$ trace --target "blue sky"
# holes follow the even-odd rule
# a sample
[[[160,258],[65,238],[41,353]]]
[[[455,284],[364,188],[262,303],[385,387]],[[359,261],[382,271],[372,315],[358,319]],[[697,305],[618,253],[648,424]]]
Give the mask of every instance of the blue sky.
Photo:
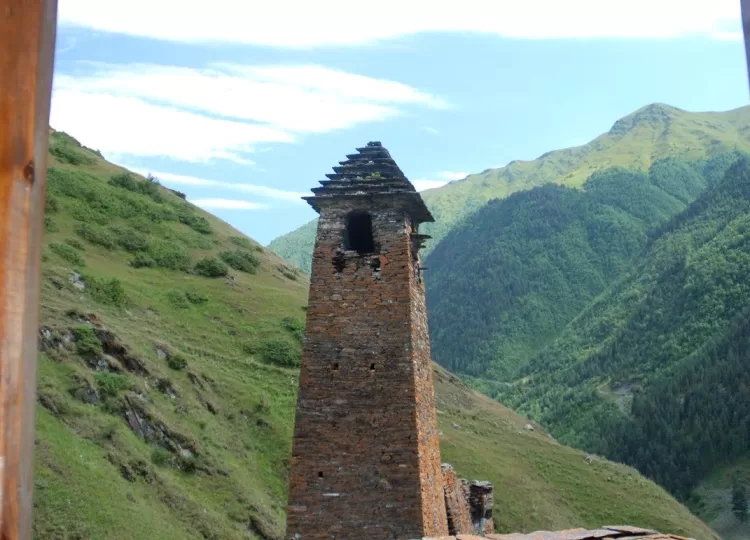
[[[61,0],[51,123],[120,165],[157,176],[165,185],[185,192],[190,199],[264,244],[316,216],[300,198],[355,147],[380,139],[419,190],[519,159],[534,159],[546,151],[582,144],[608,130],[615,120],[649,103],[661,102],[689,110],[726,110],[748,104],[748,91],[738,1],[634,0],[523,0],[465,0],[443,5],[437,0],[383,0],[379,2],[214,0],[210,3],[169,0]]]

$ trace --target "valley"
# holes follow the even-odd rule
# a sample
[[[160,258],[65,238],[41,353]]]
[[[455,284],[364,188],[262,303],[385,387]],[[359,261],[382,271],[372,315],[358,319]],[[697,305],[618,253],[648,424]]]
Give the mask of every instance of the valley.
[[[225,223],[185,201],[180,193],[113,165],[66,134],[51,134],[43,265],[35,468],[34,537],[55,539],[92,538],[281,538],[283,534],[288,470],[308,283],[306,275]],[[539,425],[533,432],[524,427],[529,419],[470,389],[456,377],[436,365],[435,372],[443,460],[452,463],[460,475],[495,483],[496,524],[499,531],[528,531],[545,528],[596,527],[606,523],[626,522],[701,538],[716,538],[715,534],[668,493],[630,467],[587,455],[555,441]]]

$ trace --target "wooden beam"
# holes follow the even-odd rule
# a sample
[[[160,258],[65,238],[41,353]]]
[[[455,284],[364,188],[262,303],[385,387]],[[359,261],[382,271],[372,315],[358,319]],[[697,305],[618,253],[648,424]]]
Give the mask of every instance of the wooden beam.
[[[0,162],[0,540],[31,540],[37,348],[42,244],[50,106],[56,24],[57,0],[0,0]]]

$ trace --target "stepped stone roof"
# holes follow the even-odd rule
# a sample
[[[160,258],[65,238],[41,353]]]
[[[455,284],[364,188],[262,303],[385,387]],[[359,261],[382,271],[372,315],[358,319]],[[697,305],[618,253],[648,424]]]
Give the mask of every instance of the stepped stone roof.
[[[482,537],[470,535],[447,536],[423,538],[423,540],[541,540],[634,540],[694,540],[685,537],[658,533],[652,530],[628,526],[605,526],[598,529],[589,530],[581,529],[573,529],[555,532],[547,531],[541,531],[525,534],[521,533],[503,534],[489,534]]]
[[[347,160],[339,162],[340,166],[333,167],[334,173],[326,175],[328,180],[320,181],[321,187],[313,188],[314,196],[302,197],[319,213],[326,200],[337,199],[368,198],[372,199],[386,197],[398,200],[416,223],[433,222],[434,219],[417,191],[398,166],[386,148],[378,141],[368,143],[365,147],[357,148],[357,153],[347,155]]]

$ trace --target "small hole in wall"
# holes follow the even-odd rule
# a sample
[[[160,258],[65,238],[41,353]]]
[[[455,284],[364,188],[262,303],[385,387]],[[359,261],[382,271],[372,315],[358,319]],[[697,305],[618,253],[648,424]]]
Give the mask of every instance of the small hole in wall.
[[[318,472],[318,477],[321,478],[325,477],[324,476],[323,472],[321,471]]]
[[[334,363],[333,366],[333,371],[338,371],[339,369],[339,365],[338,363]]]
[[[372,363],[370,366],[370,371],[375,371],[375,363]]]

